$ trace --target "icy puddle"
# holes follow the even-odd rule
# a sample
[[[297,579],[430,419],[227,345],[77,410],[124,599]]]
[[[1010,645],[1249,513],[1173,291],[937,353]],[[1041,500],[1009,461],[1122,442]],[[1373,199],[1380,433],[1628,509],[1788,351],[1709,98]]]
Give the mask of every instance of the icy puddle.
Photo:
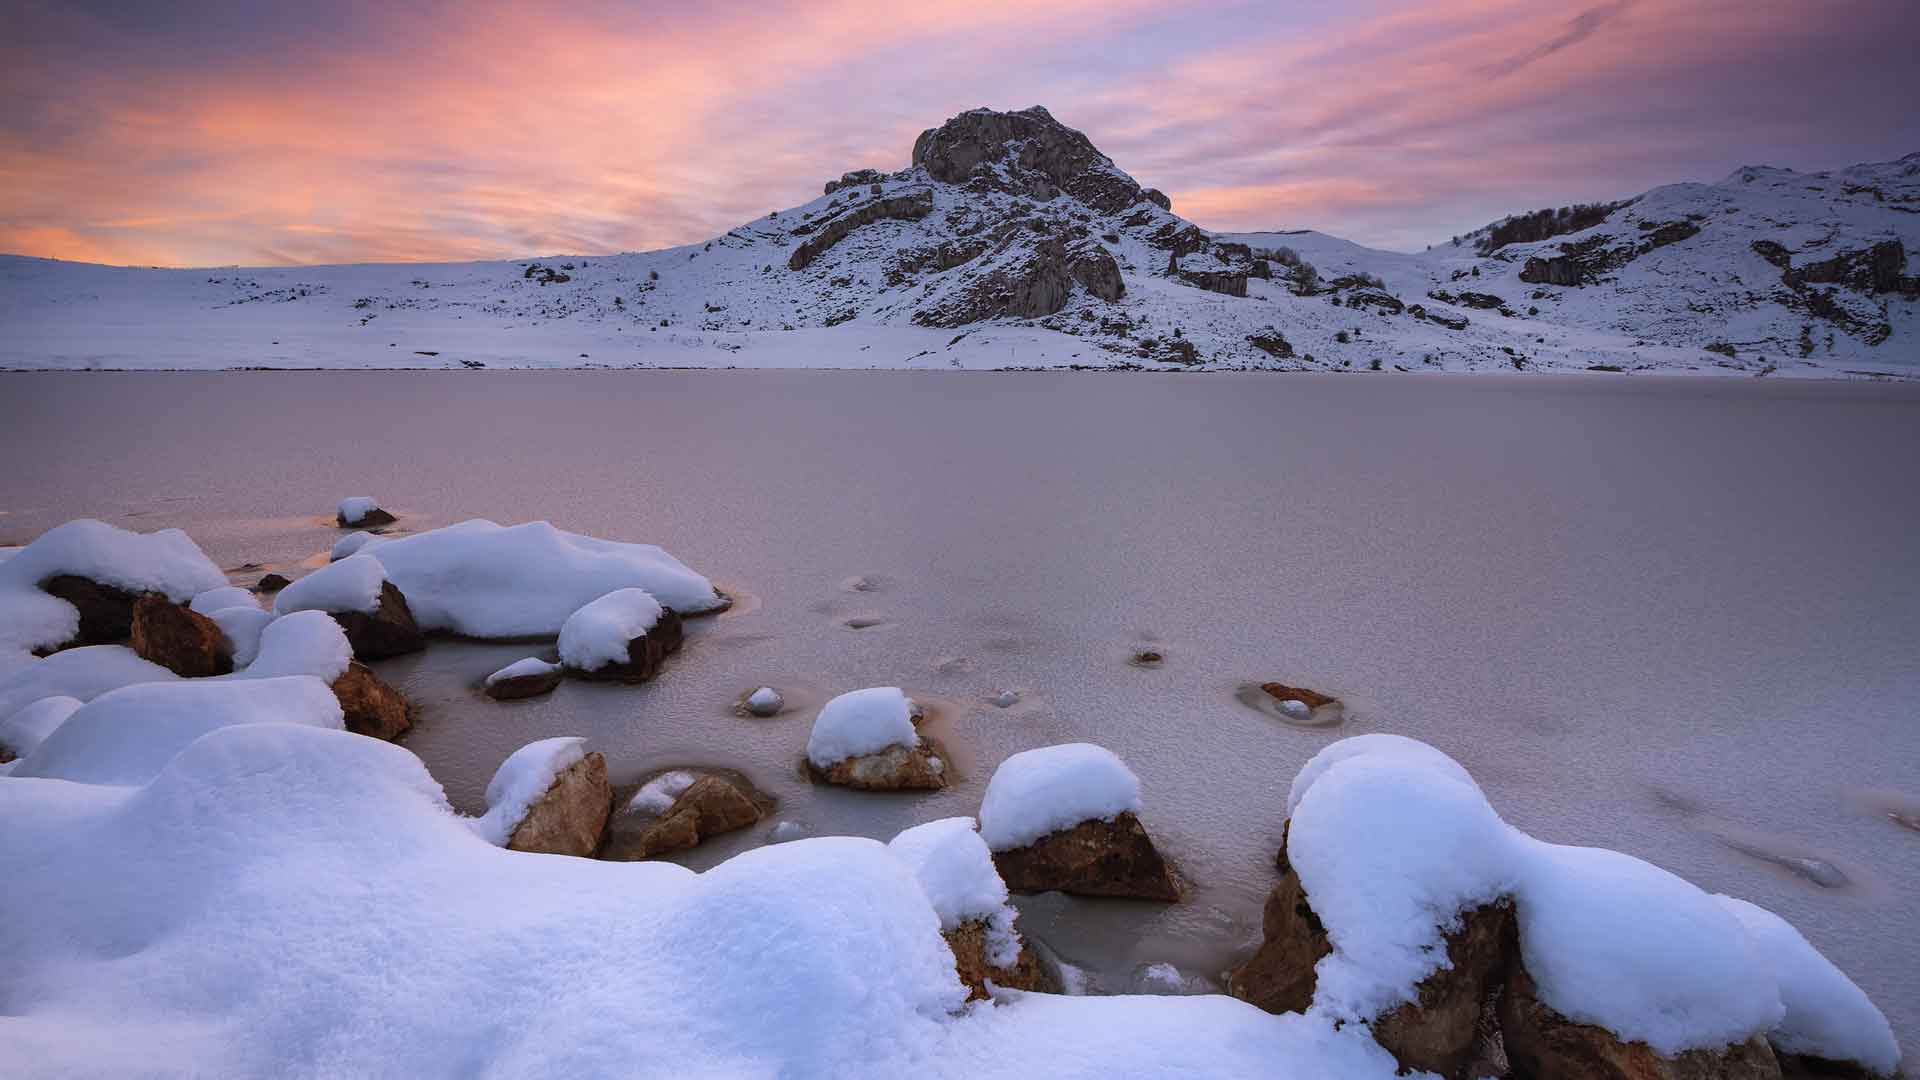
[[[131,528],[184,527],[236,581],[317,566],[342,533],[321,517],[341,496],[371,491],[400,516],[394,535],[481,516],[662,545],[739,599],[729,612],[688,621],[686,646],[640,688],[567,681],[552,696],[502,704],[479,693],[486,674],[553,645],[435,640],[426,652],[375,666],[422,710],[407,740],[462,810],[478,812],[492,770],[518,746],[553,735],[584,735],[623,786],[679,765],[737,769],[777,803],[762,824],[709,841],[680,860],[697,869],[789,834],[888,837],[915,823],[975,812],[995,764],[1032,746],[1085,739],[1115,750],[1142,779],[1146,824],[1191,888],[1181,905],[1023,897],[1021,929],[1103,990],[1210,986],[1256,942],[1291,777],[1316,750],[1345,735],[1387,730],[1429,741],[1468,767],[1504,818],[1545,841],[1617,847],[1780,913],[1862,985],[1910,1047],[1920,1043],[1920,510],[1920,387],[1715,380],[836,373],[301,373],[0,375],[0,545],[85,514]],[[928,728],[953,754],[954,784],[934,795],[866,794],[815,785],[800,765],[812,716],[835,693],[898,684],[930,710]],[[1339,717],[1295,716],[1258,692],[1269,681],[1340,697]],[[741,716],[740,698],[764,684],[786,697],[776,717]]]

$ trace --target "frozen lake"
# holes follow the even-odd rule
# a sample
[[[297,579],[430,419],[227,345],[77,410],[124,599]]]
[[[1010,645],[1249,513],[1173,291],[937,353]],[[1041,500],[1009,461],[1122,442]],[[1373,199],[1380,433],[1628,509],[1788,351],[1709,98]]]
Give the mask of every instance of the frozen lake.
[[[696,850],[695,867],[764,841],[773,821],[884,838],[920,820],[975,812],[993,765],[1017,749],[1083,738],[1115,749],[1144,780],[1148,826],[1196,888],[1175,908],[1045,897],[1022,901],[1024,929],[1110,990],[1125,989],[1136,966],[1162,960],[1211,978],[1254,943],[1293,771],[1338,736],[1388,730],[1428,740],[1467,765],[1508,820],[1544,839],[1623,849],[1785,915],[1875,997],[1911,1054],[1920,1036],[1920,386],[1706,379],[754,372],[0,374],[0,544],[18,544],[76,515],[141,529],[182,526],[224,567],[315,565],[338,535],[329,514],[341,495],[374,493],[413,530],[479,516],[661,544],[742,600],[731,613],[691,623],[689,644],[655,683],[635,689],[568,684],[548,699],[494,704],[474,689],[485,673],[540,647],[448,642],[378,668],[423,707],[409,740],[461,808],[476,809],[490,771],[516,746],[553,734],[587,735],[622,783],[679,764],[737,767],[780,802],[770,822]],[[961,772],[955,787],[930,797],[865,795],[813,787],[798,769],[812,707],[834,692],[897,683],[928,704]],[[1239,703],[1236,689],[1270,679],[1311,686],[1348,701],[1344,727],[1302,730]],[[799,707],[771,721],[736,717],[737,696],[767,682]],[[1126,662],[1143,647],[1165,655],[1153,670]]]

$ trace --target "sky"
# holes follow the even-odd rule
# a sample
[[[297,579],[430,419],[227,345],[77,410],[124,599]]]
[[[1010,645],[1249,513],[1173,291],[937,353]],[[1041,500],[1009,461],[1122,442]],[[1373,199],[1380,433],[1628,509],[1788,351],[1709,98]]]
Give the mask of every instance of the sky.
[[[132,265],[192,266],[450,260],[642,250],[696,241],[819,194],[823,182],[853,168],[904,168],[916,134],[967,108],[1046,106],[1191,220],[1216,230],[1316,228],[1374,246],[1412,251],[1518,210],[1627,196],[1662,183],[1718,180],[1745,163],[1818,170],[1920,152],[1920,2],[1907,0],[1500,0],[1139,3],[1135,0],[623,3],[189,3],[152,0],[9,0],[0,7],[0,252]]]

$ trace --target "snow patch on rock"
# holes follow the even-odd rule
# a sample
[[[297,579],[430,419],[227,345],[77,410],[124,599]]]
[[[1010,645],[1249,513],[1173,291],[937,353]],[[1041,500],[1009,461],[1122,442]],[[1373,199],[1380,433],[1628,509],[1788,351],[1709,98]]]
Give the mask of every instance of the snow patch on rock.
[[[1122,813],[1142,810],[1139,780],[1116,755],[1102,747],[1087,743],[1069,743],[1029,750],[1010,756],[996,769],[982,801],[979,831],[994,852],[1023,847],[1045,836],[1089,820],[1111,820]]]
[[[558,651],[563,663],[574,669],[591,672],[613,663],[625,662],[629,656],[629,644],[652,630],[664,613],[663,604],[642,588],[625,588],[612,591],[580,607],[563,622],[558,635]]]
[[[825,704],[813,723],[806,750],[808,760],[817,768],[826,769],[848,759],[878,752],[893,746],[914,746],[918,738],[912,719],[912,702],[899,687],[873,687],[841,694]]]
[[[578,737],[556,737],[530,743],[517,750],[501,764],[486,788],[487,811],[483,816],[466,820],[477,836],[498,847],[505,847],[533,804],[551,787],[560,772],[585,757],[585,739]]]

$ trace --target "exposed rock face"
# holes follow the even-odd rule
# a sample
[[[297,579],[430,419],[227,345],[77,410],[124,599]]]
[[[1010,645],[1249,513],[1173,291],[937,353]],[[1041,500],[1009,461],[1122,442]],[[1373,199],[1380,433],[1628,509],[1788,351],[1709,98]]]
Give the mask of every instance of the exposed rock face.
[[[1247,274],[1243,272],[1217,271],[1196,271],[1181,269],[1178,278],[1185,283],[1205,290],[1230,296],[1244,298],[1247,294]]]
[[[1296,351],[1279,330],[1270,326],[1257,333],[1247,337],[1248,342],[1261,351],[1278,358],[1292,358]]]
[[[1575,288],[1583,283],[1583,275],[1579,264],[1571,258],[1563,256],[1553,256],[1547,258],[1529,257],[1518,275],[1520,281],[1535,284],[1548,284]]]
[[[253,587],[253,591],[259,593],[273,593],[285,588],[292,583],[290,579],[278,573],[267,573]]]
[[[1784,279],[1790,286],[1796,287],[1807,284],[1833,284],[1867,293],[1886,293],[1903,291],[1906,256],[1903,243],[1898,238],[1874,244],[1869,249],[1844,251],[1824,260],[1807,263],[1797,269],[1785,268]]]
[[[1468,291],[1459,293],[1454,302],[1470,308],[1488,310],[1495,310],[1505,306],[1505,302],[1501,297],[1492,294]]]
[[[979,108],[956,116],[940,127],[922,132],[913,147],[912,165],[925,169],[934,180],[956,184],[976,183],[997,190],[1013,189],[1030,196],[1040,196],[1030,180],[1007,178],[1036,173],[1052,186],[1101,213],[1114,214],[1143,199],[1143,189],[1094,147],[1085,135],[1056,121],[1045,108],[1037,106],[1016,112],[997,112]],[[993,167],[1002,163],[1013,167],[1003,170]]]
[[[647,681],[655,676],[663,666],[666,657],[680,649],[683,639],[683,621],[672,608],[664,608],[660,617],[651,630],[628,643],[628,659],[623,662],[614,662],[590,671],[568,668],[572,673],[586,679],[635,683]]]
[[[1158,206],[1164,210],[1171,211],[1171,205],[1170,198],[1158,189],[1147,188],[1142,190],[1142,196],[1145,200]]]
[[[383,582],[378,606],[374,612],[334,612],[330,613],[346,634],[356,658],[364,660],[384,659],[425,649],[425,639],[400,591],[390,582]]]
[[[1071,276],[1097,298],[1111,302],[1119,300],[1124,294],[1124,285],[1118,263],[1107,249],[1096,242],[1084,241],[1069,250]]]
[[[1046,836],[1025,847],[994,852],[995,865],[1010,890],[1017,892],[1061,891],[1082,896],[1123,897],[1172,902],[1180,900],[1180,888],[1171,871],[1133,812],[1123,812],[1112,821],[1090,820]]]
[[[390,742],[411,728],[411,703],[397,690],[379,678],[363,664],[356,660],[330,685],[343,710],[347,730]]]
[[[1042,992],[1057,992],[1057,985],[1033,951],[1025,942],[1021,941],[1017,958],[1010,967],[994,967],[990,961],[989,926],[983,920],[973,919],[964,922],[942,934],[955,956],[957,973],[969,990],[968,1000],[984,1000],[990,996],[986,984],[989,979],[997,988]]]
[[[483,689],[487,696],[496,700],[518,700],[552,692],[564,680],[565,668],[556,667],[550,670],[496,679],[486,684]]]
[[[817,776],[830,784],[869,791],[936,790],[946,787],[948,782],[946,761],[937,743],[923,737],[915,747],[893,746],[875,753],[848,758],[824,770],[813,770]]]
[[[674,802],[665,814],[642,834],[637,843],[638,856],[642,858],[693,847],[708,838],[749,826],[762,819],[762,811],[755,801],[724,778],[708,774],[694,782]]]
[[[579,761],[561,771],[545,794],[531,806],[526,816],[512,834],[507,846],[511,850],[591,857],[598,851],[611,813],[612,793],[603,756],[597,752],[589,752]]]
[[[869,185],[881,182],[887,177],[876,169],[860,169],[844,173],[838,180],[829,180],[824,186],[823,194],[832,194],[842,189],[862,185]]]
[[[1485,1007],[1517,952],[1517,928],[1511,904],[1497,901],[1462,913],[1460,926],[1444,934],[1449,965],[1432,973],[1415,987],[1416,999],[1375,1018],[1370,1025],[1375,1039],[1392,1054],[1404,1069],[1430,1071],[1447,1077],[1462,1076],[1474,1058],[1483,1025]],[[1263,914],[1263,941],[1256,953],[1229,977],[1228,992],[1271,1013],[1302,1012],[1311,1004],[1316,983],[1315,965],[1333,950],[1329,938],[1288,859],[1284,842],[1276,860],[1282,876],[1269,892]]]
[[[933,196],[930,190],[922,189],[900,195],[872,198],[854,205],[816,226],[810,224],[802,228],[813,235],[792,252],[788,264],[790,270],[801,270],[820,254],[862,226],[885,220],[917,220],[931,214],[933,207]]]
[[[132,650],[139,656],[185,677],[203,677],[227,674],[233,670],[232,647],[219,626],[209,618],[156,594],[148,594],[139,598],[133,606],[130,633]]]
[[[115,643],[126,640],[130,636],[137,595],[114,586],[101,584],[84,577],[63,574],[51,577],[40,583],[41,590],[73,605],[79,611],[79,630],[70,645],[80,646]]]
[[[1502,1037],[1515,1077],[1525,1080],[1774,1080],[1781,1078],[1781,1069],[1765,1039],[1757,1035],[1745,1043],[1716,1050],[1689,1050],[1669,1059],[1643,1043],[1624,1041],[1601,1027],[1572,1022],[1539,1000],[1535,984],[1522,965],[1515,963],[1509,973],[1500,1003]]]

